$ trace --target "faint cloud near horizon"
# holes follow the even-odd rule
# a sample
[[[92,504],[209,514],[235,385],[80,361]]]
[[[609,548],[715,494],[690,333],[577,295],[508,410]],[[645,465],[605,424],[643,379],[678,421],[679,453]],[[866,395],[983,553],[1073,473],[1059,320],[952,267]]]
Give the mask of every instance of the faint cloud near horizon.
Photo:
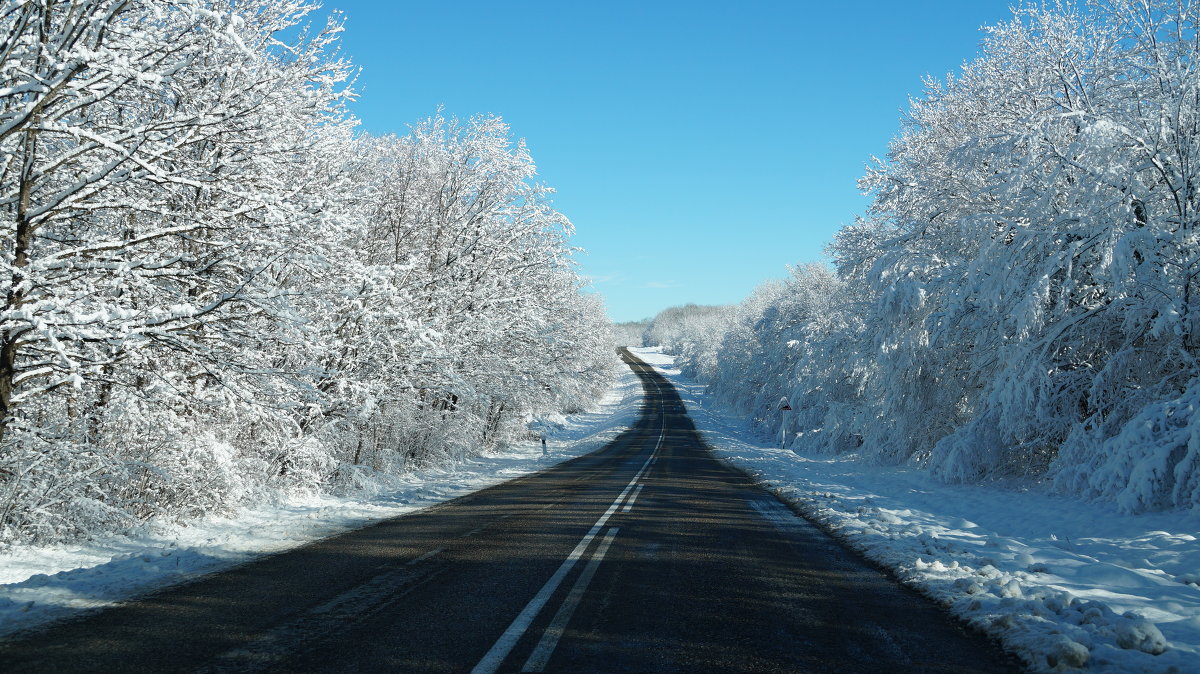
[[[644,284],[643,288],[652,289],[668,289],[681,287],[681,284],[676,281],[672,280],[670,281],[651,281]]]
[[[617,273],[611,274],[586,274],[580,275],[592,285],[605,283],[617,280],[621,278],[621,275]]]

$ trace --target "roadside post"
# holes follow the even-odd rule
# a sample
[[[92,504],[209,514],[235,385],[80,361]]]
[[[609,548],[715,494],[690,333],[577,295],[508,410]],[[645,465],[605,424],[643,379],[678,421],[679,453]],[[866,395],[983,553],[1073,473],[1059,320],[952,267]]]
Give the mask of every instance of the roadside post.
[[[781,418],[781,433],[780,437],[781,449],[786,449],[787,422],[788,414],[792,409],[786,396],[780,399],[779,407]]]

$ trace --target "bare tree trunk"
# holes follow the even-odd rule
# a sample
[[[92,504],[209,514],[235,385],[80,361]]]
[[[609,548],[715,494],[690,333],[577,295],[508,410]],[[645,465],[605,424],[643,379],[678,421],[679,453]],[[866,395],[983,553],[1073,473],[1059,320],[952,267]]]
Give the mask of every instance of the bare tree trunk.
[[[24,268],[28,266],[30,249],[34,228],[29,218],[33,181],[33,168],[36,146],[36,133],[27,129],[23,144],[24,155],[20,178],[13,252],[13,270],[6,298],[5,309],[10,311],[21,307],[27,300],[27,290],[23,284],[25,277]],[[0,338],[0,441],[4,436],[12,419],[14,387],[21,335],[24,331],[9,328]]]

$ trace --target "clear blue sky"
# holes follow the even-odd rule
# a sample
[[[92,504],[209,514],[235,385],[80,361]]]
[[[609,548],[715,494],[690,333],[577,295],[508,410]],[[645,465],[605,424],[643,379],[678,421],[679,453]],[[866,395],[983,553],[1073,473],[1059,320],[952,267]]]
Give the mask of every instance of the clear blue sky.
[[[870,1],[853,3],[775,2],[553,2],[325,0],[325,6],[346,12],[343,50],[362,68],[354,111],[369,133],[398,132],[443,105],[448,115],[499,114],[529,145],[543,181],[559,191],[554,204],[575,223],[581,265],[617,322],[647,317],[668,306],[688,303],[721,304],[738,302],[763,280],[785,276],[787,265],[820,260],[835,231],[868,206],[855,185],[870,155],[883,155],[911,95],[920,95],[924,74],[945,75],[976,55],[983,25],[1009,18],[1011,0]]]

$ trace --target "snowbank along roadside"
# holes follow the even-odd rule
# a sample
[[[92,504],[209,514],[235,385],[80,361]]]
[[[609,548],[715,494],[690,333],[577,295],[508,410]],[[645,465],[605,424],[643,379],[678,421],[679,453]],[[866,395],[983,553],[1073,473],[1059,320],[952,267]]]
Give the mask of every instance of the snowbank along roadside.
[[[1200,672],[1200,512],[1171,512],[1134,516],[1121,514],[1110,504],[1082,502],[1039,491],[947,485],[916,469],[868,466],[849,456],[808,455],[767,446],[746,421],[707,407],[702,385],[683,379],[672,358],[653,349],[631,349],[674,383],[698,429],[717,454],[750,474],[835,536],[978,628],[995,637],[1033,671]]]
[[[107,537],[78,544],[19,547],[0,552],[0,637],[115,604],[142,594],[368,524],[381,519],[398,516],[512,479],[599,449],[637,421],[642,395],[641,382],[628,368],[592,412],[538,422],[533,426],[548,439],[545,456],[539,441],[514,446],[455,465],[395,478],[387,490],[347,497],[324,495],[297,496],[278,504],[245,510],[232,517],[213,517],[184,525],[150,526],[132,535]]]

